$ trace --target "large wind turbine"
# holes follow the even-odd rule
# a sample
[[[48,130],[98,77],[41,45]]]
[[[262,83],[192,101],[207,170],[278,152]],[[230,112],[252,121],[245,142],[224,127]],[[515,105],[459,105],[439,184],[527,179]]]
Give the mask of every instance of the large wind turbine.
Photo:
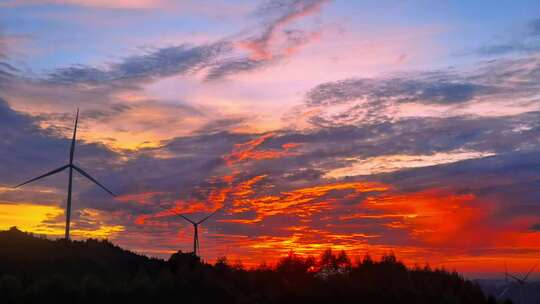
[[[69,177],[67,199],[66,216],[65,239],[69,240],[70,225],[71,207],[72,186],[73,176],[73,170],[77,171],[80,174],[96,184],[112,196],[117,196],[109,190],[86,172],[82,169],[74,164],[74,156],[76,139],[76,135],[79,113],[79,109],[77,109],[73,134],[70,151],[68,164],[32,179],[31,179],[16,186],[13,188],[17,188],[29,183],[33,182],[46,177],[60,172],[66,169],[69,169]]]
[[[519,278],[511,274],[507,274],[510,278],[514,279],[518,284],[520,288],[520,295],[521,299],[520,303],[523,304],[525,304],[524,295],[524,288],[526,283],[529,276],[534,270],[537,266],[539,264],[537,264],[533,266],[529,271],[523,278]]]
[[[193,254],[199,257],[200,251],[198,235],[198,228],[200,224],[201,224],[212,216],[218,211],[221,209],[217,209],[209,215],[197,222],[194,221],[181,214],[179,215],[184,219],[192,224],[194,228],[193,249]]]

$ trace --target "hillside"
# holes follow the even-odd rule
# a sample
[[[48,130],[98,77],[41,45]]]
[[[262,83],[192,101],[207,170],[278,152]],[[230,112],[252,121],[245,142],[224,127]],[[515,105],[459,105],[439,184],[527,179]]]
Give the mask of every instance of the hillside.
[[[178,252],[167,261],[145,257],[122,249],[106,241],[91,240],[69,242],[39,238],[13,228],[0,233],[0,303],[168,303],[172,301],[183,303],[391,303],[494,303],[494,299],[487,299],[478,285],[464,279],[456,273],[426,268],[408,269],[391,254],[385,256],[379,261],[373,261],[369,256],[354,264],[343,252],[336,254],[327,249],[319,258],[303,258],[292,254],[282,259],[273,267],[263,266],[248,271],[239,265],[231,266],[224,257],[214,265],[204,263],[190,254]]]

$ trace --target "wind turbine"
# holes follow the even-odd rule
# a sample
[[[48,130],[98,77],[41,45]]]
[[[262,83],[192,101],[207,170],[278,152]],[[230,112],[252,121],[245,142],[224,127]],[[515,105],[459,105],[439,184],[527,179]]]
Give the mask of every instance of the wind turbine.
[[[77,109],[73,134],[70,151],[68,164],[32,179],[31,179],[16,186],[13,188],[17,188],[29,183],[33,182],[46,177],[60,172],[66,169],[69,169],[68,191],[67,196],[66,219],[65,235],[65,239],[69,240],[71,210],[72,183],[73,181],[73,170],[77,171],[80,174],[96,184],[112,196],[117,196],[109,190],[90,175],[82,169],[74,164],[74,154],[75,150],[76,136],[79,113],[79,109]]]
[[[196,222],[181,214],[178,214],[184,219],[192,224],[194,228],[193,249],[193,253],[195,256],[199,256],[198,253],[200,254],[199,240],[198,235],[198,229],[199,225],[206,221],[208,219],[220,210],[221,209],[217,209],[209,215],[197,222]]]
[[[525,303],[524,298],[524,288],[526,283],[529,276],[534,270],[537,266],[539,264],[537,264],[533,266],[529,271],[523,278],[519,278],[511,274],[506,274],[510,277],[515,280],[518,284],[520,288],[520,290],[521,304],[523,304]]]
[[[497,299],[501,299],[509,290],[510,289],[510,285],[508,279],[508,274],[507,265],[505,261],[505,285],[504,285],[505,287],[503,291],[498,295],[497,294]]]

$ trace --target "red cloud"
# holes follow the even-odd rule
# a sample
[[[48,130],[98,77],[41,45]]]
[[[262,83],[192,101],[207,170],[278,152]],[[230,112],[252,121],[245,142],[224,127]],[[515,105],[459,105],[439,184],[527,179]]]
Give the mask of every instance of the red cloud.
[[[282,145],[283,150],[258,150],[257,148],[263,143],[270,138],[274,137],[276,135],[273,133],[267,133],[257,138],[252,140],[245,143],[235,145],[233,150],[230,154],[223,156],[228,165],[231,166],[237,163],[252,160],[259,160],[272,159],[296,155],[296,153],[290,151],[301,145],[297,143],[287,143]]]

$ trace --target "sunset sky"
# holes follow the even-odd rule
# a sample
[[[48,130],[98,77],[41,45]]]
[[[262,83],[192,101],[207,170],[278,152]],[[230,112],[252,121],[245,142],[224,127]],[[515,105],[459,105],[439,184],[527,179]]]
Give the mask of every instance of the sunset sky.
[[[66,172],[17,189],[12,186],[67,163],[75,110],[80,107],[80,130],[75,162],[120,196],[113,198],[83,178],[75,178],[71,234],[77,239],[91,237],[106,238],[133,251],[166,258],[178,250],[191,251],[192,227],[177,214],[199,219],[221,207],[220,211],[200,228],[201,255],[209,262],[222,255],[249,265],[272,262],[290,251],[316,255],[326,248],[344,249],[353,257],[392,251],[405,262],[448,267],[472,276],[499,277],[506,261],[511,272],[523,272],[540,260],[540,1],[415,1],[281,0],[273,1],[221,0],[0,0],[0,230],[16,225],[23,230],[55,237],[63,236],[67,180]]]

